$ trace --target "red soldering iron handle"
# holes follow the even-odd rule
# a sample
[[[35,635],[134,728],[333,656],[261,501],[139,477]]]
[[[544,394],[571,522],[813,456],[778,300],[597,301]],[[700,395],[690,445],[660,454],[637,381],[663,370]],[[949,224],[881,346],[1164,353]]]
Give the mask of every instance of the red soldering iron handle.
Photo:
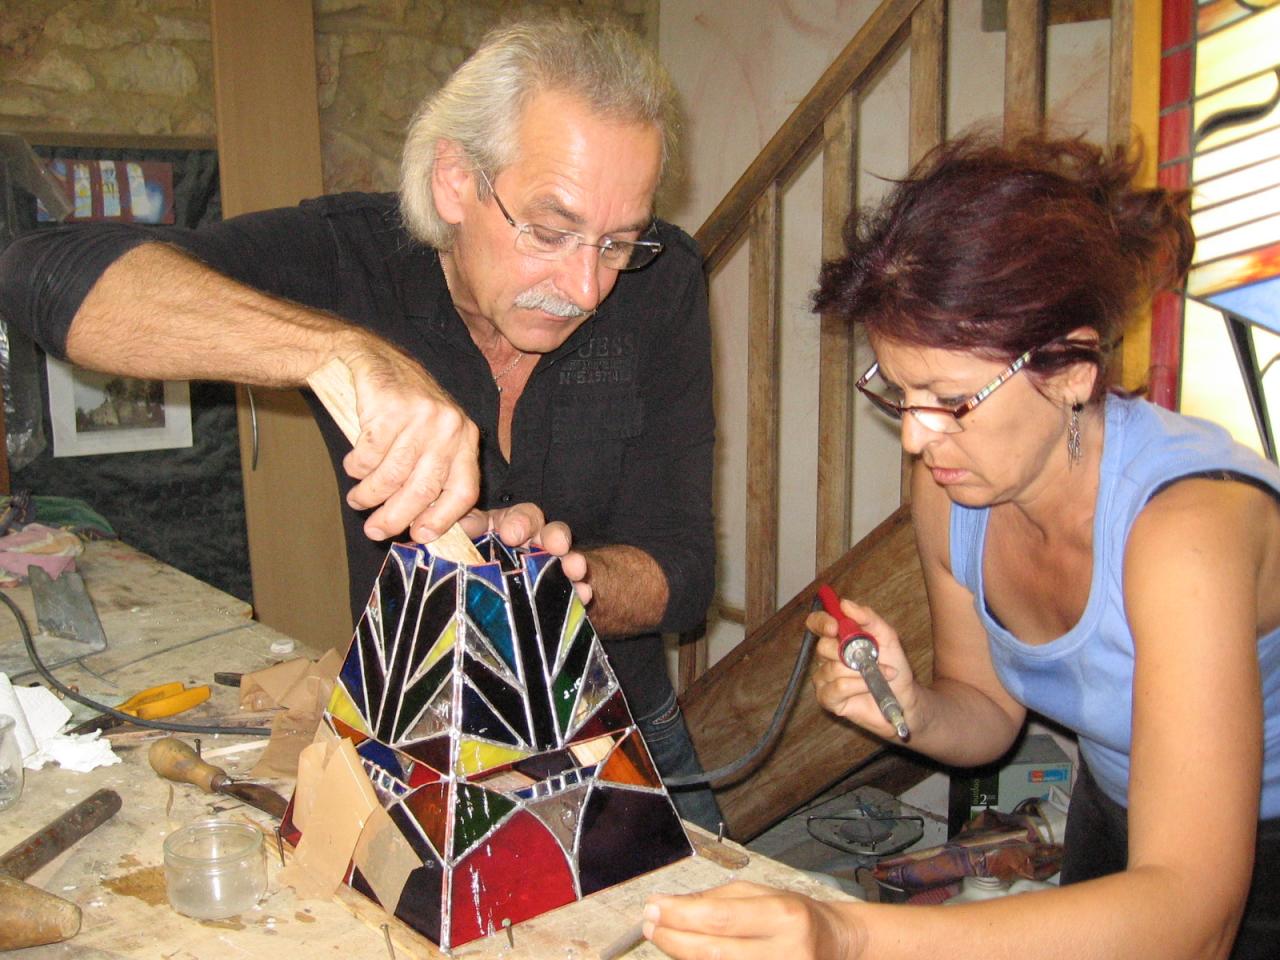
[[[817,592],[825,610],[837,620],[840,659],[846,666],[859,672],[883,717],[894,729],[900,739],[906,741],[910,734],[903,710],[878,666],[878,645],[875,638],[842,612],[838,597],[829,585],[821,584]]]
[[[826,612],[837,621],[838,638],[842,649],[855,639],[864,639],[870,642],[874,651],[878,652],[878,644],[874,637],[865,631],[854,621],[842,612],[838,596],[828,584],[822,584],[818,586],[817,594]]]

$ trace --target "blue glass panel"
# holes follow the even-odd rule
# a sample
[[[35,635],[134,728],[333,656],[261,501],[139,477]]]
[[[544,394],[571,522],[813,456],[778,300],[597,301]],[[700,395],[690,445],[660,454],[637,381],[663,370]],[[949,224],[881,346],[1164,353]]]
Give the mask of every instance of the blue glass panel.
[[[1280,276],[1261,281],[1212,295],[1206,298],[1213,305],[1230,312],[1243,319],[1276,333],[1280,333]]]
[[[468,655],[464,655],[463,673],[484,697],[506,724],[520,739],[523,744],[529,744],[529,720],[525,699],[519,691],[511,687],[481,663]],[[467,708],[463,706],[464,721]]]
[[[476,579],[468,579],[466,593],[466,610],[472,620],[511,669],[518,674],[517,658],[505,598]]]
[[[491,585],[501,594],[505,595],[506,588],[500,564],[493,562],[489,563],[469,565],[467,569],[470,574],[483,580]]]
[[[544,551],[530,552],[524,559],[525,565],[530,581],[535,584],[535,589],[542,571],[550,563],[558,558]]]
[[[521,674],[526,686],[526,695],[531,723],[530,743],[538,749],[551,749],[559,746],[554,720],[547,674],[542,658],[534,614],[526,589],[524,574],[517,573],[509,576],[509,588],[512,619],[516,627],[517,649],[521,665]]]
[[[374,763],[386,770],[399,779],[403,780],[407,776],[394,751],[377,740],[367,739],[356,747],[356,751],[361,757]]]
[[[521,739],[501,720],[497,714],[470,684],[464,684],[462,689],[461,720],[460,727],[463,732],[469,735],[514,746],[523,746]]]

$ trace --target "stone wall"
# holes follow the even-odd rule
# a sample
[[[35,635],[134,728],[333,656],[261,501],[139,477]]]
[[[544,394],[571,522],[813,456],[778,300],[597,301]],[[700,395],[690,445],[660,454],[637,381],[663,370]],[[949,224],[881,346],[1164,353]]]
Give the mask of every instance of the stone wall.
[[[215,127],[208,0],[0,0],[0,130],[213,138]],[[315,0],[317,79],[326,190],[394,188],[402,135],[417,103],[463,60],[492,25],[515,14],[567,11],[583,16],[615,16],[656,42],[658,0],[324,0]]]

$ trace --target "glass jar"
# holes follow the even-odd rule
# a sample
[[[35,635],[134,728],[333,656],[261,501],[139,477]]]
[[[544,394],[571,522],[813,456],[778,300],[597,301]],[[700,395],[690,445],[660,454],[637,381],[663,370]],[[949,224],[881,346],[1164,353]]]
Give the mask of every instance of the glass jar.
[[[18,744],[14,717],[0,713],[0,810],[7,808],[17,801],[21,795],[24,784],[24,774],[21,750]]]
[[[253,907],[266,893],[266,864],[264,840],[260,830],[247,824],[212,818],[194,821],[176,830],[166,838],[163,845],[167,893],[171,906],[180,913],[200,919],[221,919],[237,915]]]

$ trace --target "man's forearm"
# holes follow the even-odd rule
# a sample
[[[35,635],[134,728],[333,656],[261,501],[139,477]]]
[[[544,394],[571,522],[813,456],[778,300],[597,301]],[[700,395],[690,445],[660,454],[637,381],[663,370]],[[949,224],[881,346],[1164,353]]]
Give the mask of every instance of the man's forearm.
[[[357,339],[361,334],[337,318],[259,292],[215,272],[174,247],[149,242],[126,252],[102,274],[81,303],[67,337],[67,355],[76,364],[110,373],[143,378],[176,380],[191,379],[226,380],[271,387],[296,386],[331,356],[337,355],[344,339]]]
[[[588,609],[592,624],[601,635],[622,636],[652,630],[661,621],[667,606],[669,591],[666,577],[656,561],[645,551],[630,545],[614,545],[583,551],[587,561],[588,581],[592,590],[592,601]]]

